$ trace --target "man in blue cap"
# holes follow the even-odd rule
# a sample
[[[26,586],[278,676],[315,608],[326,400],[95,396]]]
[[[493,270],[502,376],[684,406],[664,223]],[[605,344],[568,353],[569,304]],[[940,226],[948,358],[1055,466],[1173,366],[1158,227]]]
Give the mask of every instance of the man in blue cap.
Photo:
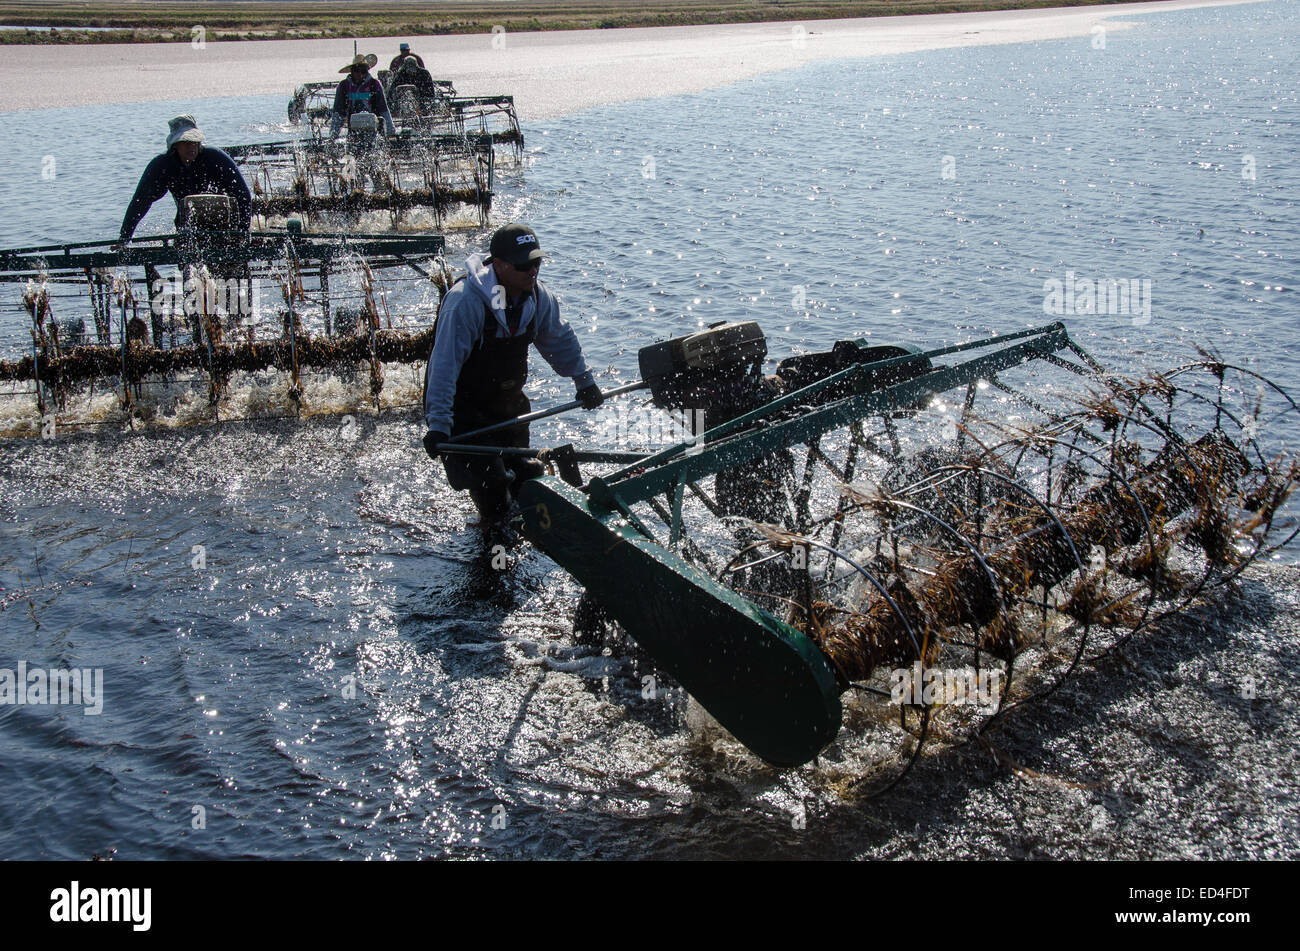
[[[424,60],[417,54],[412,53],[409,43],[403,42],[399,44],[399,54],[391,60],[389,69],[394,72],[401,68],[404,60],[408,57],[414,57],[419,67],[424,68]]]
[[[467,260],[467,274],[448,290],[441,302],[425,384],[424,412],[428,431],[423,441],[430,458],[440,458],[437,446],[451,437],[527,414],[532,406],[523,391],[528,371],[528,346],[535,346],[557,374],[572,378],[585,408],[594,409],[605,399],[587,366],[574,331],[559,315],[558,301],[538,279],[543,254],[533,229],[513,222],[493,234],[488,255],[471,254]],[[485,523],[498,520],[508,513],[509,501],[523,481],[542,475],[542,467],[534,461],[515,457],[483,457],[451,453],[441,456],[450,486],[457,490],[468,490]],[[526,424],[474,438],[476,444],[524,448],[530,443]]]
[[[181,115],[170,120],[166,152],[154,158],[145,169],[123,219],[119,240],[123,245],[130,240],[138,224],[155,201],[170,191],[177,204],[175,223],[178,230],[186,224],[187,208],[184,198],[198,194],[224,194],[234,199],[237,210],[233,228],[248,231],[251,225],[252,201],[249,189],[238,167],[226,153],[218,148],[203,145],[204,137],[192,115]]]

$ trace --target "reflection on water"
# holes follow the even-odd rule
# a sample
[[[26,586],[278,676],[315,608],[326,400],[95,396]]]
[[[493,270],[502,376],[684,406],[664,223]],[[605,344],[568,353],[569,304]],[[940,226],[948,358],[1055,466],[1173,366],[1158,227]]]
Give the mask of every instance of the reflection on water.
[[[3,446],[0,500],[1,663],[105,669],[105,711],[99,718],[36,708],[0,708],[0,855],[76,858],[116,847],[118,857],[557,856],[850,854],[862,820],[841,813],[842,842],[803,839],[784,818],[807,805],[835,813],[839,786],[815,768],[779,773],[712,732],[687,700],[642,698],[644,662],[575,646],[569,620],[578,590],[562,571],[526,547],[513,552],[507,577],[486,566],[467,500],[451,493],[420,451],[415,414],[337,420],[242,423],[131,435],[84,433]],[[544,271],[605,386],[633,379],[637,347],[720,319],[758,319],[777,358],[857,335],[932,346],[1057,320],[1110,366],[1131,372],[1188,361],[1196,344],[1260,369],[1300,393],[1294,314],[1297,232],[1295,6],[1265,5],[1154,16],[1097,50],[1085,39],[818,65],[695,96],[620,106],[528,128],[528,170],[500,196],[493,218],[533,221],[549,256]],[[0,246],[109,237],[171,114],[193,111],[213,143],[279,137],[286,96],[11,114],[0,128]],[[1089,312],[1079,290],[1069,314],[1044,313],[1052,284],[1150,281],[1149,314]],[[535,439],[584,441],[600,430],[603,410],[539,426]],[[534,360],[535,406],[569,398],[571,387]],[[164,198],[140,232],[166,230],[173,210]],[[24,333],[26,316],[8,309],[0,330]],[[454,254],[485,243],[481,231],[453,239]],[[57,175],[41,179],[43,156],[55,156]]]

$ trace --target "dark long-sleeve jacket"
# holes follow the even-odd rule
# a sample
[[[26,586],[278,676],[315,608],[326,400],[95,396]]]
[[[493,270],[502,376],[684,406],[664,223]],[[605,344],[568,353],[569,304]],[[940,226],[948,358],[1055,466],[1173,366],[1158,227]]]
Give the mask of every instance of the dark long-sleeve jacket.
[[[177,204],[176,225],[178,229],[185,223],[184,198],[190,195],[208,193],[224,194],[234,198],[238,206],[243,229],[250,228],[252,209],[251,194],[240,170],[231,158],[219,148],[202,146],[194,162],[187,167],[181,162],[174,149],[154,158],[145,169],[122,222],[120,240],[127,241],[134,233],[136,227],[155,201],[170,191]]]
[[[438,89],[429,71],[421,67],[417,67],[413,70],[402,69],[392,74],[391,87],[395,90],[398,86],[409,84],[415,87],[416,95],[423,98],[437,97]]]

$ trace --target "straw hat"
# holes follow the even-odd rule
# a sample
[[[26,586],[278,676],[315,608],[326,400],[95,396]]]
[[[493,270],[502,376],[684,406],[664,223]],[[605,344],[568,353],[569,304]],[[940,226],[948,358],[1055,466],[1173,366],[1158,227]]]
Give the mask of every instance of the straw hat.
[[[354,68],[358,66],[364,67],[368,70],[376,65],[378,61],[378,56],[372,53],[370,54],[356,54],[350,64],[340,69],[339,73],[348,73]]]

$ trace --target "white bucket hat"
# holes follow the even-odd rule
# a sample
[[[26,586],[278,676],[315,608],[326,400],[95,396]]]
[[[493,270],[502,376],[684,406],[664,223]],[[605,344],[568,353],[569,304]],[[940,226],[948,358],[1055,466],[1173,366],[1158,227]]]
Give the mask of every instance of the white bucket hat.
[[[197,127],[196,121],[193,116],[188,114],[174,117],[169,122],[169,133],[166,140],[168,149],[181,141],[191,141],[200,143],[204,142],[204,135]]]

